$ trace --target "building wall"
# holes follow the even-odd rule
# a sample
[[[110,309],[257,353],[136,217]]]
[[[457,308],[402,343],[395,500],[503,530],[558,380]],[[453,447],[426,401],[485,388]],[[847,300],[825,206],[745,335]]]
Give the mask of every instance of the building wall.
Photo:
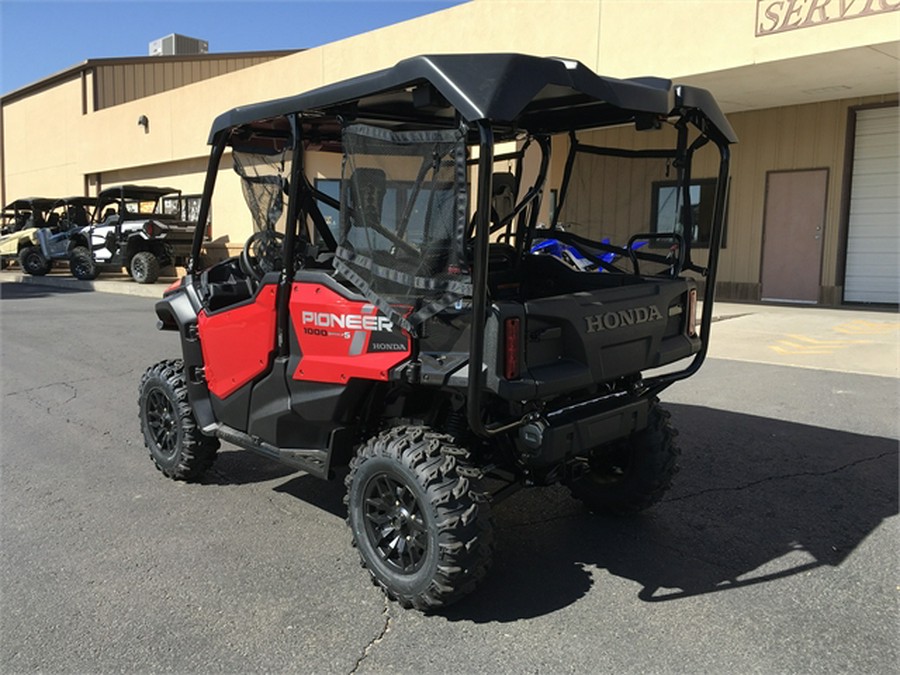
[[[59,82],[2,103],[2,201],[30,194],[83,194],[122,180],[170,184],[187,192],[199,192],[209,147],[205,144],[212,120],[222,112],[242,104],[281,97],[390,65],[415,54],[485,51],[512,51],[578,59],[597,72],[617,77],[657,74],[712,89],[742,140],[733,153],[727,248],[722,253],[721,278],[728,297],[756,299],[759,286],[767,171],[828,167],[829,179],[822,276],[823,300],[840,298],[844,164],[848,108],[858,104],[897,100],[900,0],[565,0],[548,4],[541,0],[474,0],[453,8],[200,81],[184,82],[204,76],[202,62],[175,90],[157,91],[157,72],[106,70]],[[222,169],[213,207],[214,235],[232,246],[244,241],[250,227],[236,177],[229,168]],[[310,163],[311,177],[337,176],[333,157]],[[848,84],[836,87],[819,87],[837,69]],[[552,178],[560,176],[564,151],[555,149]],[[177,78],[162,68],[162,87],[175,86]],[[137,123],[142,115],[150,121],[146,129]],[[96,98],[99,110],[84,107]]]
[[[180,57],[155,57],[134,62],[120,62],[97,65],[93,70],[94,81],[92,110],[99,110],[177,88],[272,60],[272,55],[261,53],[235,56],[212,55],[187,59]]]
[[[657,73],[678,77],[800,58],[825,52],[835,52],[860,46],[896,42],[900,20],[898,0],[712,0],[602,0],[600,19],[600,48],[596,64],[602,65],[605,71],[626,77]]]
[[[3,127],[4,175],[6,187],[5,203],[24,196],[66,196],[84,194],[84,179],[79,135],[81,112],[81,81],[78,76],[42,92],[3,107]]]
[[[767,172],[774,171],[827,168],[829,172],[828,191],[823,232],[822,301],[831,304],[839,301],[843,259],[841,253],[845,235],[842,222],[843,184],[849,169],[845,164],[849,109],[854,106],[898,101],[897,94],[850,99],[732,114],[728,117],[742,142],[734,148],[732,166],[732,188],[730,198],[729,246],[722,253],[722,281],[733,282],[732,296],[758,299],[763,238]]]

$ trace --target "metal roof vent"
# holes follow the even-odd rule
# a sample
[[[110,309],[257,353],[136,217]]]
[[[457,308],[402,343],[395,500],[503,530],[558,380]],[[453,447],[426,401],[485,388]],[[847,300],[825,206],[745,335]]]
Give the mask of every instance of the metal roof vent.
[[[149,56],[191,55],[204,54],[208,53],[208,41],[173,33],[167,36],[154,40],[149,43]]]

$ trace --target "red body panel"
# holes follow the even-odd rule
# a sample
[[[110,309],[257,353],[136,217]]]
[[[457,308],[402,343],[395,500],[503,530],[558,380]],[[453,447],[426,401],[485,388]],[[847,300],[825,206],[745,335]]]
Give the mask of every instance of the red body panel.
[[[293,379],[329,383],[345,383],[352,378],[387,381],[389,370],[406,360],[410,354],[410,339],[407,333],[396,327],[371,304],[348,299],[323,285],[308,283],[293,283],[290,301],[290,318],[299,341],[302,357]]]
[[[268,285],[260,290],[253,303],[241,306],[209,316],[202,310],[198,316],[198,328],[208,387],[213,394],[223,399],[267,369],[275,346],[276,312],[276,285]]]

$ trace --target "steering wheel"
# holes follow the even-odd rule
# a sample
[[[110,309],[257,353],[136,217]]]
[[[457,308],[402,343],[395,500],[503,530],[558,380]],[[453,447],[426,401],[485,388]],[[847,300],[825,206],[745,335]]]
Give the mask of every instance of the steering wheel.
[[[258,281],[262,279],[266,273],[281,270],[283,265],[282,248],[284,237],[282,233],[272,230],[264,230],[253,233],[246,241],[239,259],[241,270],[248,276]]]

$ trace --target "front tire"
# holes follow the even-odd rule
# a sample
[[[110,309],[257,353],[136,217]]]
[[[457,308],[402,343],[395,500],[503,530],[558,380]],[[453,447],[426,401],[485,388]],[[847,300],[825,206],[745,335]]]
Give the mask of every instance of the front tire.
[[[139,389],[139,416],[145,444],[156,467],[167,477],[177,480],[194,481],[199,479],[213,463],[219,446],[219,440],[203,435],[198,427],[189,403],[182,360],[169,360],[160,362],[148,369],[142,377]]]
[[[647,427],[627,438],[596,449],[589,458],[589,469],[569,485],[571,493],[593,512],[622,515],[638,513],[656,504],[671,487],[673,476],[677,473],[680,450],[675,444],[674,440],[677,433],[669,422],[670,414],[659,405],[655,398],[650,404]]]
[[[492,525],[489,502],[479,494],[466,450],[454,445],[450,436],[439,434],[426,427],[410,426],[387,430],[365,443],[350,464],[350,472],[346,479],[348,516],[354,546],[358,548],[362,566],[368,569],[374,582],[391,599],[405,606],[427,611],[451,604],[472,591],[487,573],[492,553]]]
[[[140,284],[150,284],[156,282],[160,274],[160,264],[158,259],[152,252],[146,251],[140,251],[133,256],[129,265],[129,271],[133,279]]]
[[[26,246],[20,251],[18,259],[21,268],[25,273],[35,276],[44,276],[49,272],[52,266],[52,262],[44,257],[39,248],[32,246]]]
[[[69,266],[71,274],[77,279],[82,280],[95,280],[99,273],[99,270],[89,250],[85,247],[79,246],[72,250],[69,257]]]

